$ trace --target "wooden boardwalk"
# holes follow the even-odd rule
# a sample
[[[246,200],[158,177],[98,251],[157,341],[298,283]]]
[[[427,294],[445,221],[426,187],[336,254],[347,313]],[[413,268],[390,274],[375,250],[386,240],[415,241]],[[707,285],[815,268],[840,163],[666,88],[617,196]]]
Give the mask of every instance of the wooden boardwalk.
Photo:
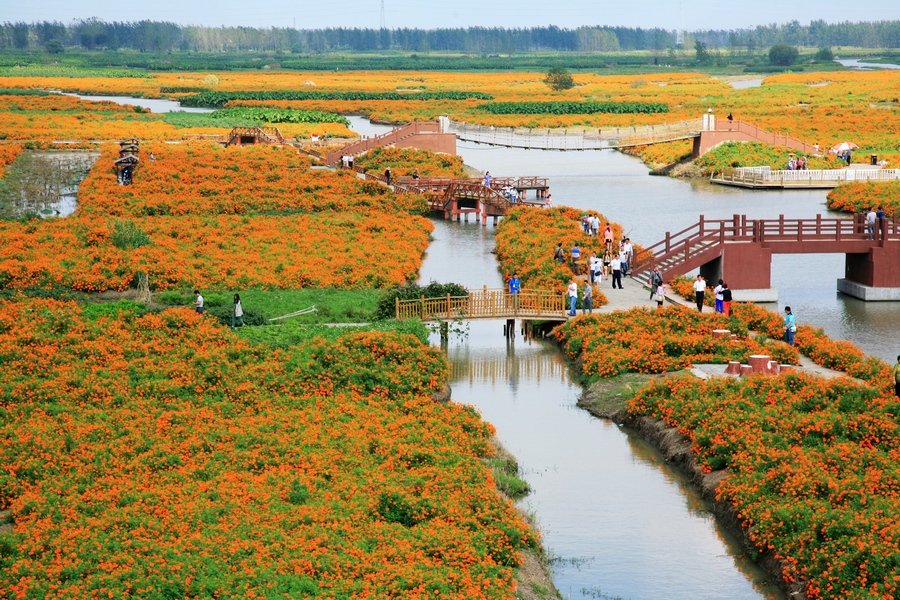
[[[482,319],[512,319],[519,318],[535,320],[550,320],[565,321],[567,317],[565,303],[565,295],[541,290],[522,290],[517,294],[512,294],[502,289],[484,289],[469,292],[467,296],[449,296],[437,298],[425,298],[396,301],[396,319],[416,318],[426,321],[438,321]]]
[[[833,188],[843,183],[858,181],[893,181],[900,180],[900,169],[864,168],[854,168],[819,170],[772,170],[768,167],[751,167],[747,168],[728,169],[720,174],[713,175],[709,180],[713,183],[722,185],[758,189],[824,189]]]

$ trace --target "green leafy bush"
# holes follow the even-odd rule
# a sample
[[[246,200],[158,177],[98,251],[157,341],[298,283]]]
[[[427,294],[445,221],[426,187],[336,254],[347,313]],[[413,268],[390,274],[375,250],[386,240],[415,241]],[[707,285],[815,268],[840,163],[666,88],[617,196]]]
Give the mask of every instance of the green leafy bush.
[[[668,106],[662,103],[640,102],[492,102],[479,105],[480,109],[493,114],[551,114],[555,115],[572,114],[596,114],[600,113],[617,114],[651,114],[668,112]]]
[[[396,313],[396,300],[418,299],[422,297],[430,298],[451,296],[455,297],[468,296],[468,292],[464,286],[454,283],[439,283],[432,280],[426,287],[413,283],[396,287],[385,292],[379,301],[375,313],[375,319],[389,319],[394,317]]]
[[[488,100],[493,99],[491,95],[478,92],[465,92],[453,91],[408,93],[380,92],[342,91],[271,91],[237,92],[206,91],[190,96],[183,97],[180,101],[183,106],[198,107],[223,107],[229,102],[236,100],[252,100],[256,101],[277,100],[291,100],[295,101],[314,100],[350,100],[354,101],[367,100],[462,100],[471,99]]]

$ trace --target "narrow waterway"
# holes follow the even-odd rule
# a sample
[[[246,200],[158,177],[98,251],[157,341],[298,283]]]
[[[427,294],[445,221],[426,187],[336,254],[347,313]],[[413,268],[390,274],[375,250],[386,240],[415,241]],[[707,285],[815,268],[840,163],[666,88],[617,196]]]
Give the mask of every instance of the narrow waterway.
[[[538,342],[504,342],[501,322],[473,322],[467,339],[450,341],[454,400],[477,406],[498,431],[499,439],[517,456],[534,491],[524,503],[535,514],[547,548],[556,559],[554,581],[566,597],[631,598],[777,598],[781,595],[717,526],[696,494],[639,439],[607,422],[594,419],[574,405],[581,390],[571,382],[559,350]],[[614,151],[559,152],[503,148],[460,142],[457,150],[468,165],[501,176],[548,176],[555,204],[595,209],[621,224],[638,243],[651,244],[697,222],[700,213],[715,219],[746,213],[750,218],[809,217],[825,212],[825,191],[757,191],[715,186],[704,181],[651,177],[641,161]],[[900,307],[894,303],[866,303],[837,293],[836,280],[844,275],[844,255],[774,256],[771,282],[779,291],[779,309],[789,303],[800,320],[822,326],[830,336],[855,342],[866,351],[893,362],[900,325]],[[492,252],[494,227],[435,220],[435,233],[421,270],[421,280],[455,281],[473,287],[503,285]],[[352,129],[370,137],[388,129],[354,117]]]

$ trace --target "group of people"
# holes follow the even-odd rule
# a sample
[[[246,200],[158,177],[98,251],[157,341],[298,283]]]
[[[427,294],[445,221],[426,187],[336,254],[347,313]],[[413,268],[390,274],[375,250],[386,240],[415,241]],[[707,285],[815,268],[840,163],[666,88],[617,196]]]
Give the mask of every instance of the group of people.
[[[712,289],[715,296],[715,312],[723,314],[727,316],[730,315],[730,309],[732,302],[732,293],[725,282],[720,278],[717,285]],[[704,304],[707,285],[706,279],[700,275],[697,275],[694,282],[693,286],[695,293],[695,300],[698,311],[702,312]]]
[[[797,158],[791,156],[787,164],[787,170],[808,170],[808,162],[806,158],[802,156]]]
[[[592,312],[593,308],[593,293],[592,284],[586,281],[583,288],[582,307],[582,314],[588,314]],[[568,316],[574,316],[577,314],[576,309],[576,304],[578,296],[578,285],[574,277],[568,283],[568,294],[570,305]]]
[[[347,169],[353,169],[354,165],[354,155],[342,155],[341,160],[341,164],[342,168]]]
[[[886,217],[886,213],[881,205],[875,210],[874,208],[870,208],[865,217],[866,229],[870,239],[875,239],[876,230],[879,233],[884,230],[884,220]]]
[[[241,301],[239,294],[234,294],[231,321],[231,327],[235,329],[238,325],[244,327],[243,318],[244,313]],[[201,315],[205,312],[205,300],[200,291],[195,289],[193,293],[195,294],[194,311]]]

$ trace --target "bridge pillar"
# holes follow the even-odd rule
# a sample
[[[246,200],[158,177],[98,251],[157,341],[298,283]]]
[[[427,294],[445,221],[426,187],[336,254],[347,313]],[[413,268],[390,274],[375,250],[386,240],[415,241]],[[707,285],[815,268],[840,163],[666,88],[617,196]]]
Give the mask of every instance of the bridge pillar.
[[[720,277],[732,291],[735,301],[764,302],[776,302],[778,295],[776,289],[771,286],[771,262],[772,252],[770,248],[763,247],[760,243],[738,243],[724,243],[722,254],[720,258],[710,262],[711,270],[715,268],[716,262],[720,264],[719,270],[720,275],[713,278],[707,278],[714,286]]]
[[[837,291],[868,301],[900,301],[900,243],[888,242],[883,245],[871,248],[868,253],[847,253],[845,261],[845,278],[837,280]]]

